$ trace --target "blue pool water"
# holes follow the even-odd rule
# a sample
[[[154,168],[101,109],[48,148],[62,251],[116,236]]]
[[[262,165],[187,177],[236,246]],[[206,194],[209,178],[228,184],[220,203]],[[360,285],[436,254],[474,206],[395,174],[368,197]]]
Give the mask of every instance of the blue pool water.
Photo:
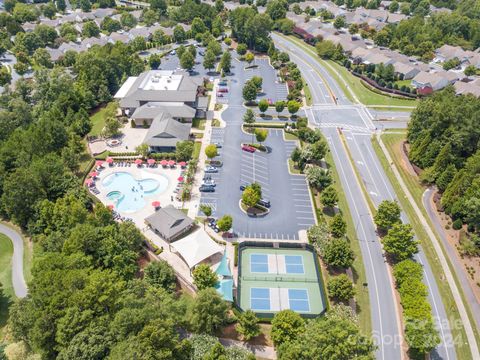
[[[108,175],[102,182],[102,185],[108,190],[107,199],[115,206],[115,210],[126,213],[132,213],[141,209],[150,201],[155,200],[154,195],[158,195],[164,192],[168,186],[168,179],[161,175],[157,179],[150,178],[138,180],[134,178],[131,174],[124,172],[119,172]]]

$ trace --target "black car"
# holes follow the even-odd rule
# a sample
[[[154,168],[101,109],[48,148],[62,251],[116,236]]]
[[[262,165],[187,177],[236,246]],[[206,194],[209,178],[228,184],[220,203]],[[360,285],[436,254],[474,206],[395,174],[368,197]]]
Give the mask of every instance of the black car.
[[[259,200],[258,204],[267,208],[270,208],[271,204],[270,206],[270,201],[265,199],[260,199],[262,200]]]
[[[211,186],[203,185],[201,187],[200,185],[199,191],[202,192],[215,192],[215,188]]]
[[[212,179],[211,175],[204,175],[203,180],[211,180]]]
[[[213,167],[222,167],[223,165],[222,161],[218,160],[211,160],[209,165]]]
[[[240,190],[243,191],[245,190],[247,185],[240,185]]]

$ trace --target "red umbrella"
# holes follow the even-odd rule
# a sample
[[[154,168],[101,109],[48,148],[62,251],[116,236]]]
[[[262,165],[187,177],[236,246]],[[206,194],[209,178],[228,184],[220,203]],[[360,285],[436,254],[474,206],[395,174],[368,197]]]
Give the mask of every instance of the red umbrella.
[[[148,159],[147,162],[150,166],[151,165],[155,164],[155,160],[153,159]]]
[[[115,209],[114,208],[114,205],[110,204],[111,205],[107,205],[107,208],[111,210]]]
[[[112,161],[114,161],[112,157],[107,157],[106,160],[107,163],[110,164],[114,162]]]
[[[182,161],[183,162],[179,162],[178,165],[182,167],[186,166],[186,162]]]
[[[158,201],[153,201],[152,204],[152,206],[156,208],[159,207],[160,207],[160,202]]]
[[[171,166],[175,165],[175,161],[174,160],[170,160],[169,162],[168,160],[168,165]]]
[[[103,161],[101,160],[97,160],[95,164],[96,164],[97,167],[99,167],[103,165]]]
[[[184,181],[184,177],[180,176],[180,178],[179,176],[177,180],[180,182],[183,182]]]
[[[135,162],[136,165],[140,165],[144,162],[140,159],[136,159]]]
[[[86,179],[85,184],[89,186],[91,186],[94,182],[94,180],[90,178],[88,179]]]
[[[161,160],[160,163],[162,166],[166,166],[168,163],[168,161],[166,160]]]
[[[98,172],[97,171],[93,171],[89,173],[89,176],[93,178],[93,177],[97,177],[98,176]]]

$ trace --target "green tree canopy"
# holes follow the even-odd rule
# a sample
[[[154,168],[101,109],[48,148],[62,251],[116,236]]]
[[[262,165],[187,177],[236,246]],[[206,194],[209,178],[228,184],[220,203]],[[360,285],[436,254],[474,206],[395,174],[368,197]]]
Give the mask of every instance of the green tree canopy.
[[[145,275],[145,279],[147,283],[153,286],[160,287],[166,290],[171,291],[175,290],[176,282],[176,277],[174,269],[164,260],[161,260],[150,263],[144,270]]]
[[[383,245],[384,249],[388,255],[392,257],[396,261],[401,261],[410,258],[418,252],[418,246],[419,242],[414,239],[414,234],[412,228],[410,224],[395,223],[389,230],[386,236],[382,240]]]
[[[225,322],[227,314],[227,305],[214,288],[207,288],[198,292],[189,309],[189,322],[192,330],[197,333],[212,334]]]
[[[258,336],[260,333],[260,327],[258,323],[260,321],[252,310],[247,310],[241,314],[238,318],[238,322],[236,326],[237,332],[241,334],[244,340],[248,341],[252,338]]]
[[[347,302],[354,297],[355,293],[355,289],[352,282],[349,277],[345,274],[340,274],[340,275],[333,277],[328,281],[327,288],[330,297],[336,301],[341,302]]]
[[[274,315],[272,321],[271,336],[272,340],[276,346],[280,346],[282,344],[287,344],[295,340],[298,336],[304,332],[305,328],[305,323],[301,316],[297,313],[291,310],[282,310]]]
[[[193,277],[194,283],[199,290],[201,290],[214,287],[218,281],[217,275],[213,272],[208,264],[200,264],[196,266],[192,273]]]
[[[395,224],[401,221],[400,218],[401,209],[396,201],[383,200],[380,204],[374,217],[374,221],[378,228],[385,231],[392,227]]]

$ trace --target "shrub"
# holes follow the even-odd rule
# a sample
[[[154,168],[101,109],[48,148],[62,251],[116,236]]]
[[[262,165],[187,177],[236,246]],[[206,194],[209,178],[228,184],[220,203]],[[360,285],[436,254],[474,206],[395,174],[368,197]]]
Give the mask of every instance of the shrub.
[[[455,230],[460,230],[462,228],[463,224],[462,220],[461,219],[457,219],[453,222],[452,227]]]

